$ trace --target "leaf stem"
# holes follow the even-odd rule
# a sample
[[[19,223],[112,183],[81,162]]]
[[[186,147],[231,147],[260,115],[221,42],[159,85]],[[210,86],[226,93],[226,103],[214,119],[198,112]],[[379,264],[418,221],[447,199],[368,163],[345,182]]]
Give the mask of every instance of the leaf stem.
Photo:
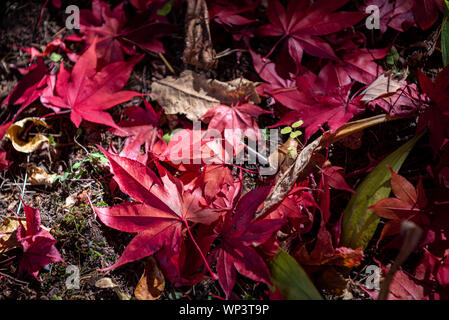
[[[195,246],[199,252],[202,259],[207,269],[211,275],[214,280],[217,280],[218,278],[216,274],[212,271],[201,249],[194,238],[192,234],[189,226],[187,220],[183,218],[183,221],[186,227],[188,233]]]

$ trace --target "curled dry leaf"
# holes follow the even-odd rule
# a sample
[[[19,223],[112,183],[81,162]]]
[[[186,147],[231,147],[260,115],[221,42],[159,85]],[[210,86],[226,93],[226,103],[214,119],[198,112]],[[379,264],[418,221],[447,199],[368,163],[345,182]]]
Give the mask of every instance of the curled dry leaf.
[[[5,136],[11,141],[13,146],[17,151],[25,153],[30,153],[35,151],[41,148],[44,143],[48,142],[48,137],[42,134],[37,134],[32,137],[22,137],[25,135],[28,122],[32,122],[34,126],[41,126],[46,128],[50,128],[47,124],[43,119],[32,117],[26,118],[16,122],[9,127],[7,131]]]
[[[115,281],[108,277],[105,277],[100,279],[95,282],[95,286],[98,288],[106,289],[107,288],[114,288],[119,286],[115,283]]]
[[[195,121],[206,113],[210,108],[220,105],[231,105],[236,103],[241,99],[245,97],[249,97],[249,102],[255,104],[260,103],[260,98],[255,90],[256,84],[244,78],[238,78],[228,82],[223,82],[206,78],[203,74],[198,74],[190,70],[185,70],[178,78],[169,76],[161,80],[155,80],[152,85],[152,92],[155,96],[159,104],[163,107],[166,114],[185,114],[188,119]]]
[[[165,279],[157,264],[156,260],[151,256],[147,260],[144,272],[134,292],[135,297],[139,300],[155,300],[160,298],[163,291],[165,287]]]
[[[386,72],[382,74],[373,82],[362,92],[363,96],[361,101],[365,102],[369,102],[379,98],[387,97],[392,95],[398,91],[405,83],[405,79],[407,76],[406,70],[399,79],[393,76],[392,72]]]
[[[0,253],[3,253],[18,247],[20,246],[19,242],[18,242],[15,234],[17,229],[19,226],[19,221],[14,217],[7,217],[1,222],[0,227]]]
[[[199,68],[206,69],[216,68],[217,63],[210,33],[208,8],[205,0],[187,0],[187,10],[185,20],[185,47],[182,59],[185,63],[193,65]]]
[[[28,177],[28,182],[34,185],[42,185],[51,186],[55,180],[58,175],[53,173],[53,174],[48,173],[46,170],[33,164],[29,164],[27,167]]]

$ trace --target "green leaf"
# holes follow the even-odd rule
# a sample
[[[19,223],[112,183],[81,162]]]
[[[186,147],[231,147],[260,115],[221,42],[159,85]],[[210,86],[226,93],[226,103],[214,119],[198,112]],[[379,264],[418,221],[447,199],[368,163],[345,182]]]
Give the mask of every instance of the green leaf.
[[[49,135],[48,138],[49,145],[54,145],[52,146],[56,145],[56,143],[53,136],[51,135]]]
[[[50,58],[53,62],[57,63],[58,62],[62,59],[62,55],[59,54],[55,52],[53,52],[52,54],[51,52]]]
[[[76,162],[74,165],[73,163],[72,170],[76,170],[77,169],[81,166],[82,162]]]
[[[183,129],[179,128],[177,128],[175,129],[170,133],[168,133],[164,134],[163,138],[162,139],[167,143],[169,142],[175,133]]]
[[[157,14],[161,16],[167,16],[170,12],[172,10],[173,2],[175,1],[171,0],[167,2],[166,2],[162,8],[157,11]]]
[[[442,53],[443,65],[445,68],[449,63],[449,20],[448,22],[449,16],[449,1],[445,0],[446,6],[448,6],[445,11],[445,17],[443,21],[443,26],[441,32],[441,49]]]
[[[341,245],[347,247],[355,249],[360,248],[365,249],[375,232],[380,219],[380,217],[372,211],[366,208],[389,196],[391,189],[390,182],[390,173],[388,168],[388,164],[397,173],[413,147],[423,134],[424,131],[404,144],[379,163],[376,167],[364,180],[356,189],[356,194],[353,195],[343,213]]]
[[[103,154],[99,152],[93,152],[95,153],[90,153],[89,156],[93,159],[101,160],[99,161],[103,164],[108,164],[109,162],[106,156]],[[83,162],[88,161],[90,160],[88,159],[84,159]]]
[[[69,176],[69,172],[65,172],[60,178],[61,183],[62,182],[66,180]]]
[[[281,129],[281,134],[287,134],[291,132],[292,132],[292,128],[290,127],[285,127]]]
[[[298,121],[292,124],[292,126],[293,128],[297,128],[303,125],[303,121],[301,120]]]
[[[322,297],[303,269],[292,256],[283,250],[281,250],[269,264],[272,282],[277,286],[284,297],[289,300],[322,300]]]
[[[170,139],[171,140],[172,135],[171,133],[167,133],[163,135],[162,139],[167,143],[169,143]]]
[[[302,132],[298,130],[299,131],[295,131],[290,134],[290,137],[293,139],[303,134],[302,133]]]
[[[389,52],[386,58],[386,63],[389,65],[395,65],[399,58],[399,55],[395,47],[392,47]]]

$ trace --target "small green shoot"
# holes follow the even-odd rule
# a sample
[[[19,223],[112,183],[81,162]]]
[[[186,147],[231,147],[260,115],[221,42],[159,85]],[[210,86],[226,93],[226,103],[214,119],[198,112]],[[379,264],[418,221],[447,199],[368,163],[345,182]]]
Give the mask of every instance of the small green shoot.
[[[302,132],[299,130],[292,130],[298,128],[303,125],[303,121],[302,120],[298,120],[300,121],[297,121],[290,126],[285,127],[281,129],[281,134],[290,134],[290,138],[294,139],[302,135]]]

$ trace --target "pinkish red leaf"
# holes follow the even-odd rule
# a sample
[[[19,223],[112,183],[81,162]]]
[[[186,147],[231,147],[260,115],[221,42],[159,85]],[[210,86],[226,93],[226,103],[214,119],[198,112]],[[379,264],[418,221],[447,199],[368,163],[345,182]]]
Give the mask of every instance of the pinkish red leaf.
[[[40,224],[41,222],[39,211],[31,207],[25,206],[23,207],[26,217],[26,229],[21,223],[18,228],[17,239],[23,249],[24,253],[19,266],[19,274],[25,271],[34,276],[38,280],[38,275],[41,268],[51,263],[58,262],[64,262],[55,246],[56,241],[50,233],[42,228]]]
[[[53,84],[45,89],[41,97],[41,103],[59,113],[63,109],[71,110],[71,120],[78,128],[83,120],[106,125],[121,130],[114,122],[111,115],[104,111],[116,105],[127,101],[140,94],[133,91],[120,91],[125,85],[129,78],[131,71],[138,60],[133,60],[129,62],[120,61],[107,65],[97,72],[97,59],[94,42],[83,55],[81,55],[71,72],[67,71],[62,63],[56,80]]]

